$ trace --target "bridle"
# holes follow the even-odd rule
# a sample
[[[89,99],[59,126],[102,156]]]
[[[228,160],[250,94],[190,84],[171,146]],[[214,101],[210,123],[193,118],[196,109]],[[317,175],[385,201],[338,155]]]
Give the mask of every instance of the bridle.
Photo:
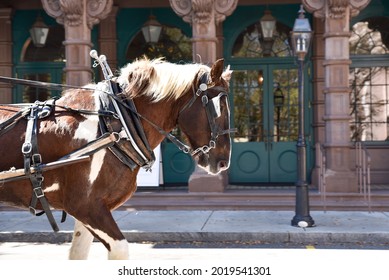
[[[228,134],[236,132],[236,128],[223,129],[216,123],[216,119],[221,116],[221,108],[220,103],[222,97],[226,97],[225,100],[227,108],[228,106],[228,94],[223,87],[217,86],[207,87],[208,73],[204,73],[201,77],[199,86],[196,92],[193,87],[193,96],[191,100],[180,110],[179,114],[191,107],[198,97],[201,98],[202,106],[205,110],[211,132],[211,136],[210,140],[208,144],[201,147],[199,147],[194,150],[188,147],[181,149],[184,153],[187,153],[193,156],[201,151],[204,154],[209,154],[210,150],[216,148],[216,144],[217,138],[221,135]],[[218,95],[210,99],[208,95],[208,90],[220,91]]]

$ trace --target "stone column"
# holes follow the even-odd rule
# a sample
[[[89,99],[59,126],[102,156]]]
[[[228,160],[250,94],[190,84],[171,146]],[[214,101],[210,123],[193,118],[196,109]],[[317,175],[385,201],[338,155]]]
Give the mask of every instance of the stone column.
[[[325,51],[323,64],[324,70],[324,87],[323,92],[325,96],[324,100],[325,104],[323,119],[325,123],[325,146],[327,163],[326,178],[327,192],[357,192],[357,185],[355,175],[351,170],[350,165],[350,127],[349,122],[350,118],[349,111],[350,98],[349,79],[349,67],[351,63],[349,56],[350,18],[358,14],[360,10],[367,6],[370,0],[302,0],[303,4],[308,11],[313,12],[315,17],[324,19],[324,35],[323,33]]]
[[[113,0],[41,0],[45,11],[51,16],[55,18],[57,22],[64,25],[65,31],[65,39],[64,43],[65,47],[66,65],[65,69],[66,75],[66,83],[73,85],[84,85],[92,81],[91,59],[89,55],[92,46],[91,39],[91,31],[92,27],[107,16],[111,11]]]
[[[322,19],[314,17],[313,20],[313,28],[314,32],[313,36],[312,51],[313,79],[313,100],[312,104],[313,120],[313,126],[314,136],[315,142],[324,143],[325,141],[325,124],[323,119],[325,106],[324,105],[324,101],[325,75],[323,66],[325,50],[323,42],[324,40],[323,36],[324,32],[324,23]],[[321,158],[316,158],[316,164],[313,170],[312,175],[312,184],[318,187],[319,183],[320,169],[318,168],[321,164]]]
[[[191,24],[193,36],[192,40],[193,56],[193,61],[205,63],[210,65],[222,56],[221,49],[219,45],[223,43],[219,36],[222,34],[222,23],[227,16],[231,15],[237,6],[238,0],[170,0],[170,4],[175,12],[182,17],[184,21]],[[227,173],[225,172],[216,176],[210,175],[196,166],[196,169],[189,179],[188,186],[190,192],[220,192],[224,191],[225,187],[228,183]]]
[[[114,74],[117,67],[117,38],[116,21],[116,17],[118,10],[118,6],[113,6],[111,11],[108,15],[106,19],[102,20],[99,29],[99,53],[106,55],[108,63]],[[102,73],[101,78],[102,80]]]
[[[224,40],[223,31],[223,27],[222,23],[218,23],[216,27],[216,32],[217,44],[216,55],[217,59],[220,58],[222,58],[224,54]]]
[[[218,24],[221,24],[227,16],[231,15],[237,6],[238,0],[170,0],[170,4],[175,12],[182,17],[184,21],[190,23],[192,26],[192,31],[193,35],[192,39],[193,45],[193,61],[200,61],[206,64],[211,64],[217,60],[217,50],[218,42],[217,32]]]
[[[0,76],[12,77],[12,24],[12,16],[13,10],[10,8],[2,8],[0,11]],[[12,87],[10,84],[0,83],[0,103],[12,103]]]

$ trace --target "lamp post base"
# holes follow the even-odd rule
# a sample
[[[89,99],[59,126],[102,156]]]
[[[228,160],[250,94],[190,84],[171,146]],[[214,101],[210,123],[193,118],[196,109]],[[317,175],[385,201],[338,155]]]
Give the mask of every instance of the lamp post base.
[[[296,186],[296,208],[295,215],[292,220],[291,223],[292,226],[301,227],[314,227],[315,223],[312,217],[310,216],[309,211],[309,205],[308,184],[305,182],[298,182]],[[304,222],[302,223],[299,222]]]
[[[310,215],[304,216],[299,215],[295,215],[292,220],[291,223],[292,226],[299,227],[315,227],[315,223],[313,219]],[[304,222],[303,224],[300,222]]]

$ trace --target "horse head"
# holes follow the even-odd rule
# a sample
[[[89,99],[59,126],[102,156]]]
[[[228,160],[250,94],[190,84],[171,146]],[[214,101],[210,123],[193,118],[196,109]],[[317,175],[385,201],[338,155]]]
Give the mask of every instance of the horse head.
[[[229,82],[232,72],[228,68],[223,72],[224,63],[224,59],[219,59],[213,65],[209,73],[205,73],[199,74],[193,83],[194,95],[191,101],[181,111],[178,118],[178,125],[187,138],[193,151],[192,155],[197,162],[197,164],[211,174],[217,174],[222,171],[228,169],[230,162],[231,155],[230,120],[230,111],[228,99]]]
[[[190,148],[183,149],[191,154],[200,166],[210,173],[215,174],[225,170],[229,167],[231,151],[230,128],[230,113],[228,99],[229,80],[232,72],[228,68],[223,72],[224,59],[217,60],[212,67],[200,64],[190,64],[180,65],[167,62],[162,59],[156,59],[151,61],[147,59],[140,59],[128,65],[121,70],[121,74],[118,80],[128,97],[133,98],[139,111],[151,118],[153,123],[167,131],[171,131],[177,124],[190,143]],[[148,122],[144,123],[146,132],[150,141],[156,133],[155,128],[149,128]],[[142,101],[138,101],[145,96],[149,99]],[[164,115],[167,119],[163,120]]]

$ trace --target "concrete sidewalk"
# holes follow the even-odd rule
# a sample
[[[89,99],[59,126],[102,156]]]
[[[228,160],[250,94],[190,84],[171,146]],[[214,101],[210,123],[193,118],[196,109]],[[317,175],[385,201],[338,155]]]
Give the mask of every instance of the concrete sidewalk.
[[[341,243],[353,243],[380,244],[389,246],[389,212],[346,212],[332,211],[328,212],[312,211],[311,215],[317,226],[305,229],[291,226],[291,221],[295,212],[287,211],[137,211],[133,211],[118,211],[114,212],[115,219],[129,242],[159,242],[163,241],[182,242],[198,241],[203,242],[237,242],[289,243],[308,244]],[[68,215],[66,223],[59,223],[62,212],[53,212],[59,224],[60,232],[53,233],[46,216],[34,217],[26,211],[1,211],[0,216],[0,242],[31,242],[62,243],[71,241],[74,219]]]

